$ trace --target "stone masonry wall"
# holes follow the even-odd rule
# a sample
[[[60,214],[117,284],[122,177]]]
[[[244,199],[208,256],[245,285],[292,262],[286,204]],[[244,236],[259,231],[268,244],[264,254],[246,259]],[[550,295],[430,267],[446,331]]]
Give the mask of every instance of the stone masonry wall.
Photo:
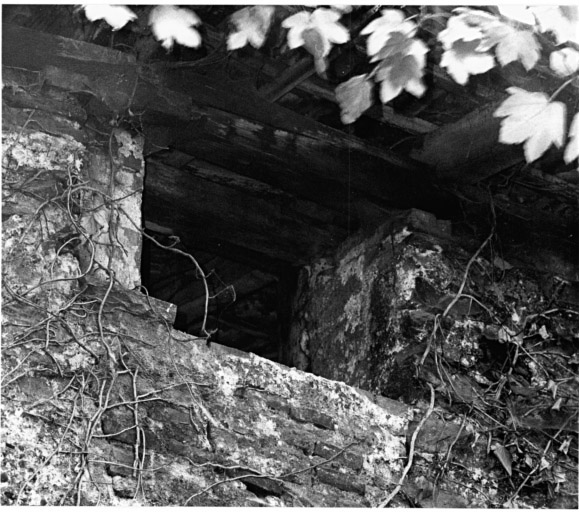
[[[403,466],[409,410],[405,405],[244,353],[228,350],[172,329],[176,308],[138,292],[141,239],[140,201],[143,178],[142,140],[117,126],[96,129],[76,97],[40,80],[37,74],[8,69],[4,71],[3,107],[2,378],[0,501],[2,505],[140,505],[303,506],[372,506],[378,504],[397,482]],[[68,75],[52,70],[65,81]]]

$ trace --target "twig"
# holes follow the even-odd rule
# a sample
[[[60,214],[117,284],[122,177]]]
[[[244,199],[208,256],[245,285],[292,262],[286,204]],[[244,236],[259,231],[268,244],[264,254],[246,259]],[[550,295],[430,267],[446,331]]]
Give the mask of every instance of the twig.
[[[393,498],[397,495],[401,488],[405,478],[412,465],[414,453],[414,448],[417,436],[426,421],[434,410],[435,392],[433,386],[429,383],[427,383],[430,389],[431,394],[429,407],[426,413],[413,433],[411,440],[407,465],[406,466],[396,487],[385,500],[378,505],[378,508],[383,508],[387,506]]]
[[[545,456],[551,446],[552,440],[549,440],[538,462],[529,473],[512,496],[507,500],[506,504],[511,503],[516,498],[521,490],[529,479],[541,466],[541,461]],[[574,413],[573,415],[569,416],[553,437],[552,439],[555,440],[558,436],[566,427],[569,422],[575,415]]]
[[[470,259],[466,267],[462,281],[458,291],[454,298],[448,305],[442,315],[444,319],[455,304],[456,304],[461,297],[467,280],[470,268],[473,263],[483,249],[486,245],[491,239],[494,235],[494,227],[488,236]]]
[[[213,332],[206,331],[206,327],[208,316],[209,302],[210,294],[207,282],[207,276],[198,262],[192,255],[175,247],[163,245],[137,225],[125,211],[120,206],[118,211],[122,212],[132,225],[145,237],[162,249],[171,251],[181,255],[191,260],[201,278],[204,287],[205,295],[204,315],[202,324],[201,331],[206,340],[209,340]]]
[[[276,481],[283,483],[283,479],[304,472],[311,470],[328,463],[332,461],[338,457],[357,442],[356,441],[349,444],[343,448],[337,453],[330,458],[318,463],[299,470],[283,474],[276,477],[262,474],[257,471],[247,468],[248,471],[255,471],[256,474],[252,475],[242,475],[223,480],[216,482],[191,496],[185,501],[184,506],[185,506],[194,498],[203,494],[213,488],[221,484],[241,480],[245,478],[263,478]]]
[[[106,292],[104,296],[101,301],[97,317],[97,321],[101,340],[104,345],[105,345],[109,359],[108,363],[112,371],[114,371],[114,369],[118,363],[114,354],[111,348],[105,338],[103,330],[102,321],[102,315],[106,301],[114,283],[114,271],[109,271],[109,284]]]

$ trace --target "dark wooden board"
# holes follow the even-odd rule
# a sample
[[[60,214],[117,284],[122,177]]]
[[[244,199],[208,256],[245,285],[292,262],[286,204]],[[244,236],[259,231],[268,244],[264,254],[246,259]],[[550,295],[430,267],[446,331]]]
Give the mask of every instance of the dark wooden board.
[[[149,163],[145,187],[144,209],[145,217],[160,225],[186,229],[203,229],[208,237],[228,240],[235,244],[283,261],[294,263],[307,262],[311,256],[334,246],[346,236],[346,231],[331,223],[329,217],[313,216],[320,208],[312,207],[309,212],[304,207],[305,213],[300,206],[305,202],[296,200],[292,203],[287,195],[284,201],[268,199],[244,190],[237,190],[209,180],[196,178],[185,170],[174,169],[158,163]]]

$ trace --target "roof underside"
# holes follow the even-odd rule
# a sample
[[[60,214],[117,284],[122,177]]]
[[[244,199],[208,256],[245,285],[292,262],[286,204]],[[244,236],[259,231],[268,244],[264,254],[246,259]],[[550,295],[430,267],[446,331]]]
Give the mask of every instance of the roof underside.
[[[144,203],[145,228],[162,241],[176,235],[211,274],[223,333],[233,325],[232,339],[270,337],[276,325],[264,303],[275,303],[275,285],[293,268],[309,263],[313,258],[329,254],[349,235],[360,229],[370,230],[400,209],[419,208],[456,220],[472,215],[467,222],[476,224],[489,213],[480,206],[492,202],[507,224],[512,220],[540,244],[553,244],[572,258],[576,251],[577,190],[570,167],[563,165],[560,152],[552,150],[529,169],[519,148],[497,144],[498,122],[491,114],[509,84],[549,90],[551,78],[541,66],[528,75],[509,67],[472,77],[467,87],[458,86],[437,64],[428,65],[428,92],[421,100],[404,93],[385,107],[374,106],[354,125],[342,126],[334,92],[336,85],[365,70],[364,40],[359,37],[331,53],[327,80],[317,77],[311,57],[304,50],[288,50],[281,30],[273,30],[261,51],[248,48],[228,53],[225,43],[228,17],[241,6],[194,6],[203,23],[201,50],[177,47],[170,53],[162,49],[145,27],[149,6],[130,6],[139,15],[138,30],[126,29],[113,33],[99,23],[89,23],[71,6],[8,5],[3,8],[3,67],[43,72],[46,86],[66,89],[81,102],[93,126],[107,126],[112,117],[145,135],[147,163]],[[203,290],[189,261],[180,261],[152,246],[145,250],[148,265],[144,276],[153,294],[179,304],[186,313],[183,325],[191,331],[200,321]],[[355,28],[376,14],[376,7],[366,6],[356,10],[347,20]],[[295,6],[277,6],[277,17],[300,10]],[[433,38],[441,27],[433,21],[425,37]],[[409,16],[421,6],[406,7]],[[9,105],[17,99],[4,97]],[[242,298],[251,306],[244,309]]]

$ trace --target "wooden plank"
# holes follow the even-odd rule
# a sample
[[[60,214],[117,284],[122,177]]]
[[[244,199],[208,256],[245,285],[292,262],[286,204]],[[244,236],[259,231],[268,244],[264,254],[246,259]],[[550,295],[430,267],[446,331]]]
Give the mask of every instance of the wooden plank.
[[[330,223],[327,218],[314,216],[315,208],[305,213],[299,209],[303,202],[278,201],[264,198],[257,194],[224,186],[218,183],[197,178],[182,170],[173,169],[152,161],[148,166],[145,188],[144,208],[146,217],[159,225],[176,226],[175,231],[197,229],[204,232],[208,238],[228,240],[235,244],[283,261],[294,263],[305,263],[314,255],[336,246],[346,235],[346,230]]]
[[[438,125],[416,117],[409,117],[398,113],[391,107],[385,105],[375,104],[362,114],[380,122],[394,126],[412,134],[422,134],[431,132],[437,129]],[[337,104],[335,93],[335,86],[330,84],[325,84],[321,85],[310,79],[299,84],[296,88],[309,94],[317,98],[321,98]]]
[[[280,189],[246,176],[232,172],[224,168],[187,155],[176,150],[169,153],[152,157],[149,162],[156,162],[172,167],[177,167],[186,172],[189,176],[206,180],[247,193],[266,199],[274,201],[281,205],[291,203],[303,215],[309,219],[313,225],[325,226],[331,224],[346,228],[349,222],[347,216],[333,210],[324,207],[315,202],[301,200]]]
[[[312,191],[308,197],[313,200],[319,193],[328,197],[341,189],[345,198],[353,190],[387,201],[417,193],[427,180],[428,170],[413,161],[316,122],[277,105],[265,102],[257,95],[237,90],[232,94],[224,84],[180,70],[157,69],[157,73],[148,68],[146,73],[130,60],[123,61],[119,53],[102,47],[87,48],[87,44],[6,24],[3,36],[3,53],[6,65],[41,71],[56,85],[71,90],[88,90],[108,105],[112,113],[130,109],[147,125],[149,141],[161,148],[172,144],[188,153],[274,185],[299,187],[302,182],[301,191]],[[334,189],[327,193],[329,183],[334,183]]]
[[[505,145],[498,142],[498,136],[501,120],[492,116],[498,106],[497,102],[467,114],[458,121],[441,127],[425,136],[421,142],[411,153],[411,157],[433,167],[438,178],[443,181],[471,183],[479,181],[524,160],[520,146]]]
[[[193,102],[229,113],[234,113],[238,117],[263,125],[265,130],[271,129],[280,130],[291,135],[300,135],[309,139],[331,141],[331,149],[342,152],[347,151],[364,153],[380,161],[383,169],[395,169],[407,171],[415,171],[424,169],[412,160],[387,150],[367,143],[363,140],[327,126],[290,110],[264,101],[262,97],[247,90],[237,89],[233,95],[230,88],[234,85],[200,75],[188,69],[170,69],[160,65],[156,68],[164,79],[164,86],[173,91],[189,95]]]
[[[162,145],[177,149],[185,153],[311,200],[344,211],[352,193],[374,198],[379,203],[396,203],[404,199],[407,204],[428,194],[429,175],[426,168],[404,169],[391,166],[371,146],[354,148],[346,148],[339,136],[329,138],[319,134],[315,137],[300,133],[290,132],[261,123],[251,121],[225,111],[194,104],[190,108],[193,120],[188,123],[152,127],[150,123],[159,123],[157,112],[144,112],[145,136],[162,141]]]

